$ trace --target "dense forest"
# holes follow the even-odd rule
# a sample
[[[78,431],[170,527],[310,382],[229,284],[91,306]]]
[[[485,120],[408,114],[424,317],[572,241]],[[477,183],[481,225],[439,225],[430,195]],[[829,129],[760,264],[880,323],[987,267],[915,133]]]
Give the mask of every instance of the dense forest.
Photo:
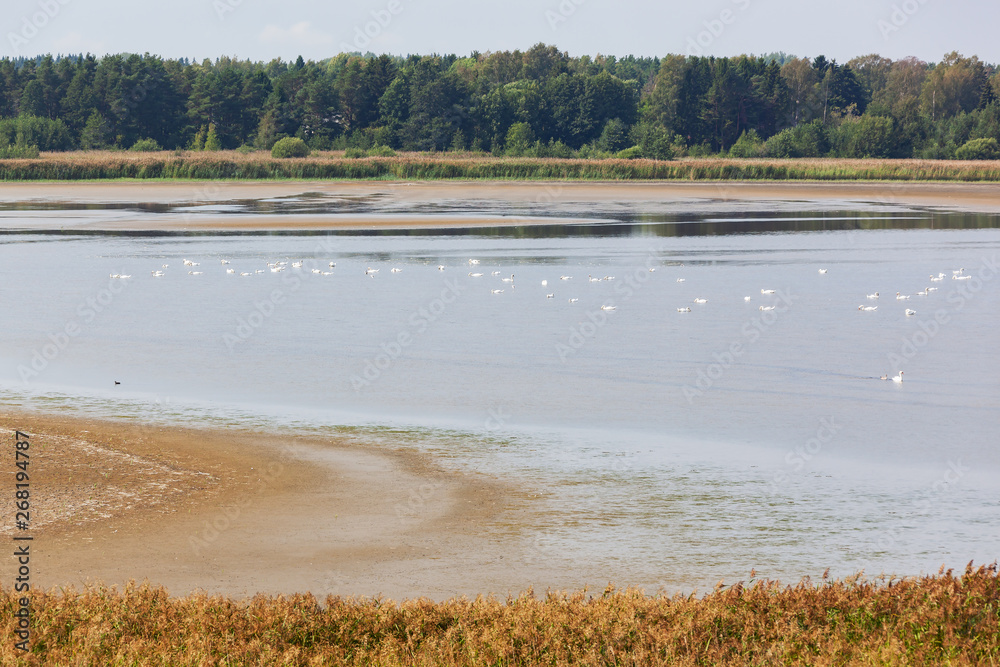
[[[400,57],[342,54],[327,60],[262,63],[225,58],[197,63],[136,54],[0,59],[0,152],[19,146],[37,146],[41,150],[156,148],[193,150],[268,149],[281,137],[299,137],[315,150],[384,147],[409,151],[467,151],[536,157],[669,157],[723,154],[738,157],[872,157],[979,158],[1000,157],[1000,81],[995,66],[952,52],[935,64],[909,58],[895,61],[872,54],[841,64],[823,57],[799,58],[779,54],[725,58],[672,55],[662,58],[572,57],[542,43],[526,51]]]

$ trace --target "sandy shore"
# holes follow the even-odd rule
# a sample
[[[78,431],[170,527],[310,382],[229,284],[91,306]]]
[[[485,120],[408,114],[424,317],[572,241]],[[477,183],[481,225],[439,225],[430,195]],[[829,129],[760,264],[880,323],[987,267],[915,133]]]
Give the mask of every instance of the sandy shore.
[[[297,196],[308,192],[348,198],[377,198],[392,210],[447,201],[478,201],[517,204],[644,202],[689,204],[700,202],[809,203],[826,204],[843,203],[925,207],[968,212],[1000,213],[1000,183],[846,182],[555,182],[428,181],[386,182],[289,181],[285,182],[158,182],[0,183],[0,203],[155,204],[194,204]],[[137,216],[117,211],[115,215],[100,214],[93,218],[95,212],[81,212],[78,228],[119,230],[324,229],[360,229],[462,226],[488,226],[551,223],[551,219],[466,215],[361,214],[311,215],[223,215],[207,213]],[[45,213],[17,210],[2,216],[8,219],[26,218]]]
[[[14,428],[31,434],[32,586],[40,588],[101,582],[120,585],[131,579],[165,585],[176,596],[198,589],[240,598],[261,592],[385,596],[395,599],[518,592],[531,586],[569,589],[603,585],[598,573],[558,571],[523,556],[530,541],[519,528],[533,511],[528,492],[491,478],[456,474],[413,452],[363,449],[331,437],[287,438],[279,434],[149,427],[134,424],[6,412],[0,414],[0,427],[12,445]],[[13,454],[0,470],[0,513],[5,519],[0,540],[13,538]],[[0,559],[0,582],[13,582],[15,559]]]

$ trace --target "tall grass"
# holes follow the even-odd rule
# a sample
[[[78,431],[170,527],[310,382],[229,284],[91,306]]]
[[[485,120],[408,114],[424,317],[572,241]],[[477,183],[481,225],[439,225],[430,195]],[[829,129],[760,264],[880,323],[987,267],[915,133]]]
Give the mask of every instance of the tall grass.
[[[501,180],[565,179],[598,180],[806,180],[921,181],[1000,182],[1000,161],[805,159],[687,159],[671,161],[610,159],[500,158],[478,155],[430,154],[404,154],[391,157],[345,158],[342,153],[319,153],[307,158],[275,159],[266,153],[198,152],[176,155],[172,152],[134,154],[111,152],[43,153],[38,159],[11,159],[0,162],[0,181],[126,179],[363,179],[478,179]]]
[[[950,572],[923,578],[869,582],[859,578],[786,587],[769,581],[720,589],[706,596],[647,596],[638,591],[606,589],[601,595],[551,593],[539,599],[530,592],[501,601],[494,598],[454,599],[445,602],[328,598],[322,606],[310,595],[256,598],[244,603],[204,595],[170,598],[163,589],[131,585],[120,591],[103,587],[33,594],[32,664],[89,665],[169,664],[366,665],[568,665],[653,664],[700,665],[849,664],[924,665],[997,664],[1000,660],[1000,585],[996,565],[974,569],[970,565],[960,577]],[[0,662],[5,665],[30,664],[12,645],[15,594],[0,592]]]

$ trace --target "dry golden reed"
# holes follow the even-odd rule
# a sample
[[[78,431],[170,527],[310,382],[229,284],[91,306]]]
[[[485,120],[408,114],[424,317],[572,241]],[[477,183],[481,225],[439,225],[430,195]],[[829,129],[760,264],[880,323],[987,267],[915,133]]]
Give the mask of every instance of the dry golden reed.
[[[766,159],[692,158],[668,161],[609,159],[605,160],[495,157],[465,154],[431,153],[407,153],[393,157],[345,158],[342,152],[315,153],[308,158],[274,159],[267,152],[241,153],[236,151],[135,153],[121,151],[44,153],[37,159],[0,159],[0,181],[130,179],[222,179],[245,180],[298,179],[479,179],[502,180],[565,179],[598,180],[834,180],[1000,182],[1000,161],[836,159],[832,158],[791,159]]]
[[[12,613],[17,600],[10,591],[0,591],[0,665],[23,665],[681,665],[995,665],[1000,663],[1000,584],[996,565],[973,568],[971,562],[963,574],[943,573],[928,577],[867,581],[860,577],[787,586],[765,580],[720,588],[705,596],[648,596],[634,590],[609,589],[598,595],[551,593],[540,599],[530,591],[517,597],[454,599],[439,603],[420,599],[400,603],[379,599],[329,597],[321,604],[311,596],[257,597],[243,603],[202,594],[172,599],[163,589],[131,584],[121,591],[102,587],[32,594],[32,653],[26,656],[14,650]]]

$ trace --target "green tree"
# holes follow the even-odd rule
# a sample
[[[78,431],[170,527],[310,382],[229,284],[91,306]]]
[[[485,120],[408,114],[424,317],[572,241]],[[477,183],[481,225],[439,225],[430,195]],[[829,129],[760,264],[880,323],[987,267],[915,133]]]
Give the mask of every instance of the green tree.
[[[627,129],[624,123],[618,118],[610,119],[605,125],[597,142],[597,146],[601,150],[614,153],[626,148],[628,144],[628,140]]]
[[[222,147],[217,133],[215,123],[209,123],[208,130],[204,145],[204,150],[209,151],[219,151]]]
[[[1000,145],[995,137],[985,138],[973,139],[959,147],[956,152],[956,158],[963,160],[995,160],[1000,159]]]
[[[205,149],[206,137],[206,129],[203,125],[194,136],[190,145],[190,149],[194,151],[201,151]]]
[[[522,156],[533,146],[536,140],[535,135],[531,127],[526,123],[521,122],[513,124],[507,132],[505,144],[506,154],[513,156]]]
[[[259,149],[270,150],[278,139],[278,128],[276,119],[277,113],[272,109],[267,111],[259,123],[254,141],[254,145]]]
[[[47,113],[42,84],[37,80],[30,80],[24,88],[20,99],[19,110],[20,114],[39,117],[47,117]]]
[[[98,150],[108,148],[111,143],[111,135],[110,128],[105,118],[95,109],[89,117],[83,130],[80,136],[80,147],[85,150]]]

